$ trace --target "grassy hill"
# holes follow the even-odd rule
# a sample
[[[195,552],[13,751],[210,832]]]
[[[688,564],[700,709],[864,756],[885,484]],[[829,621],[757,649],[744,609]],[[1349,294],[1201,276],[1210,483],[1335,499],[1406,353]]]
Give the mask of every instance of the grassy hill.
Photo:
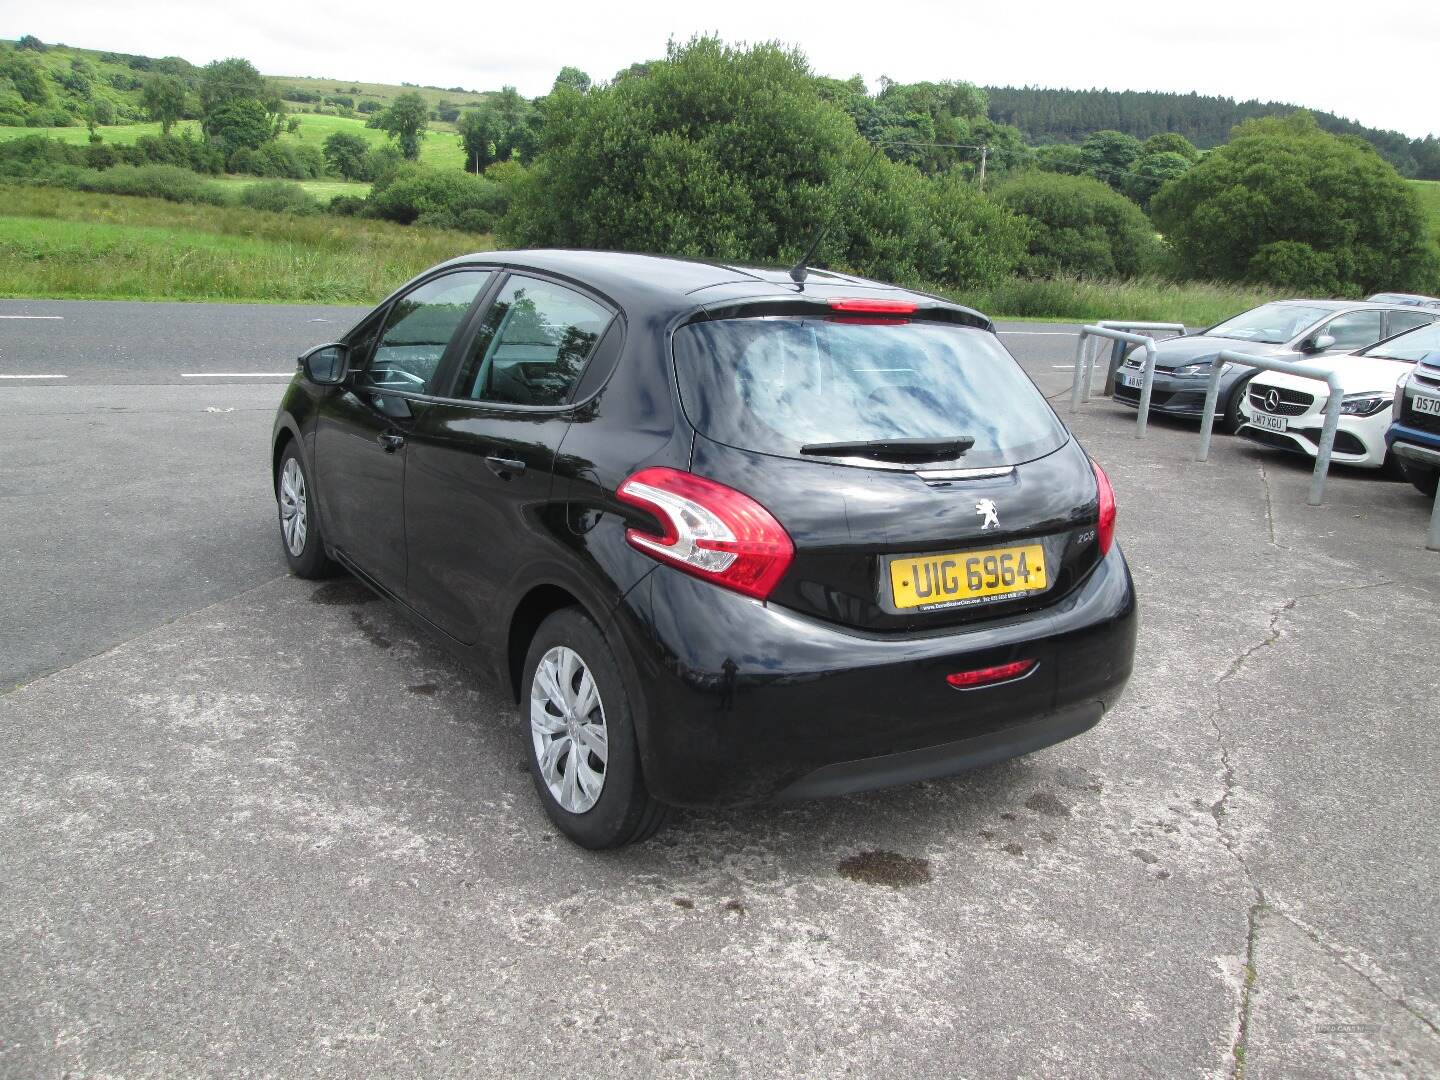
[[[320,147],[328,135],[335,131],[344,131],[357,135],[375,145],[385,142],[387,137],[384,132],[366,127],[363,120],[323,114],[304,113],[296,115],[300,125],[296,132],[281,134],[280,141],[293,141]],[[444,168],[464,168],[464,154],[452,125],[433,123],[422,141],[420,160],[423,164]],[[88,143],[88,131],[83,127],[34,128],[0,126],[0,140],[38,134],[82,145]],[[159,135],[159,123],[142,122],[101,127],[99,131],[104,141],[131,145],[140,135]],[[199,126],[197,121],[181,121],[171,130],[176,134],[189,133],[199,138]]]
[[[159,73],[178,75],[195,89],[201,68],[179,57],[156,58],[47,43],[42,50],[21,50],[24,57],[42,67],[52,90],[57,119],[66,119],[83,133],[83,110],[85,99],[106,99],[114,109],[116,125],[105,125],[105,134],[145,120],[139,96],[145,79]],[[325,99],[348,98],[363,116],[363,102],[384,107],[403,92],[415,91],[433,108],[444,110],[477,106],[491,95],[467,89],[377,83],[326,77],[269,75],[265,76],[285,100],[289,113],[343,120],[344,109]],[[77,60],[90,84],[83,94],[76,79]],[[18,42],[0,40],[0,49],[16,49]],[[449,123],[431,121],[442,130],[454,130]],[[128,141],[123,132],[115,132],[114,141]]]

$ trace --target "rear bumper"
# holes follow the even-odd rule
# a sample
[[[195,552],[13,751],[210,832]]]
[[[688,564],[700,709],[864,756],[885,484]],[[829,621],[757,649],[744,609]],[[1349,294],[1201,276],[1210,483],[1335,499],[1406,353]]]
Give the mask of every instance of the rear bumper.
[[[674,805],[736,805],[846,793],[950,774],[1032,751],[1089,729],[1118,698],[1132,670],[1136,632],[1136,603],[1128,567],[1116,547],[1072,594],[1050,609],[924,636],[862,634],[738,596],[662,566],[628,597],[610,631],[623,637],[632,663],[643,769],[653,795]],[[1038,661],[1031,674],[1011,682],[962,691],[949,686],[944,675],[1024,659]]]
[[[1392,423],[1385,433],[1385,443],[1399,455],[1422,464],[1440,464],[1440,461],[1432,460],[1432,455],[1440,453],[1440,435],[1428,432],[1400,423]]]

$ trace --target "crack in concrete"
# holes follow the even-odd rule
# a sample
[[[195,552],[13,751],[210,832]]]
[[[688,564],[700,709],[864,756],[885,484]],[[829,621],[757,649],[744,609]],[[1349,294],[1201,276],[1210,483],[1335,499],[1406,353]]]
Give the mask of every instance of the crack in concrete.
[[[1235,861],[1254,897],[1248,911],[1244,971],[1231,1048],[1231,1080],[1243,1080],[1255,989],[1258,981],[1258,951],[1261,916],[1272,909],[1262,886],[1253,873],[1239,845],[1238,825],[1226,826],[1230,802],[1236,790],[1235,766],[1219,719],[1225,709],[1224,686],[1259,652],[1269,648],[1282,636],[1281,623],[1301,600],[1384,587],[1395,584],[1393,580],[1351,585],[1288,597],[1270,611],[1269,623],[1264,637],[1246,648],[1234,658],[1215,684],[1215,706],[1209,717],[1219,752],[1222,769],[1222,793],[1209,809],[1222,845]],[[1434,1033],[1440,1036],[1440,1028],[1403,998],[1388,991],[1366,972],[1358,968],[1341,953],[1324,942],[1319,935],[1281,910],[1281,915],[1316,944],[1362,978],[1387,1000],[1403,1008]],[[1267,479],[1267,517],[1269,512]],[[1271,517],[1272,544],[1274,535]]]
[[[1263,460],[1258,463],[1259,473],[1264,490],[1266,518],[1269,532],[1269,545],[1280,549],[1277,538],[1272,492],[1264,462]]]
[[[1246,953],[1235,1038],[1231,1048],[1233,1080],[1244,1080],[1250,1023],[1252,1014],[1251,997],[1258,977],[1257,958],[1261,915],[1268,910],[1262,890],[1255,886],[1258,898],[1249,908],[1247,920]]]
[[[1209,809],[1222,845],[1235,861],[1252,893],[1247,922],[1244,976],[1237,1006],[1231,1051],[1231,1080],[1243,1080],[1252,1008],[1252,996],[1258,977],[1256,958],[1260,914],[1267,908],[1264,890],[1255,878],[1241,849],[1234,828],[1227,828],[1228,805],[1235,792],[1236,781],[1234,765],[1219,718],[1225,707],[1223,693],[1224,684],[1236,675],[1256,653],[1271,646],[1281,636],[1280,623],[1298,602],[1298,597],[1290,597],[1271,610],[1266,636],[1237,655],[1215,684],[1215,706],[1209,717],[1219,751],[1222,768],[1222,793]]]

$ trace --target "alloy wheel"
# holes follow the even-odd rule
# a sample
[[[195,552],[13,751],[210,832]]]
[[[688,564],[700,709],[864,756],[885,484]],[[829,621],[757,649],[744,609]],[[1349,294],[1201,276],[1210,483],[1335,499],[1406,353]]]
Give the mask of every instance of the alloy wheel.
[[[577,652],[565,646],[555,646],[544,654],[536,669],[530,692],[530,720],[536,758],[542,779],[561,809],[579,815],[594,807],[604,787],[608,754],[608,736],[603,705],[592,673]]]
[[[286,461],[281,474],[279,489],[279,504],[282,532],[286,548],[293,557],[299,558],[305,550],[308,525],[308,507],[304,474],[297,459],[291,456]]]

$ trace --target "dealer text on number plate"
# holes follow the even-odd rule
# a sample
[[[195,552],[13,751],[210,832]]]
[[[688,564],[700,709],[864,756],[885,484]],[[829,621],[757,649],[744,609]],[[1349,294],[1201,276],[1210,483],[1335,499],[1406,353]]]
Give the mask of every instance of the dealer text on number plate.
[[[1012,594],[1038,592],[1047,587],[1045,556],[1043,545],[1033,544],[995,549],[947,553],[936,555],[895,557],[888,563],[894,606],[900,609],[966,605],[985,602]]]

